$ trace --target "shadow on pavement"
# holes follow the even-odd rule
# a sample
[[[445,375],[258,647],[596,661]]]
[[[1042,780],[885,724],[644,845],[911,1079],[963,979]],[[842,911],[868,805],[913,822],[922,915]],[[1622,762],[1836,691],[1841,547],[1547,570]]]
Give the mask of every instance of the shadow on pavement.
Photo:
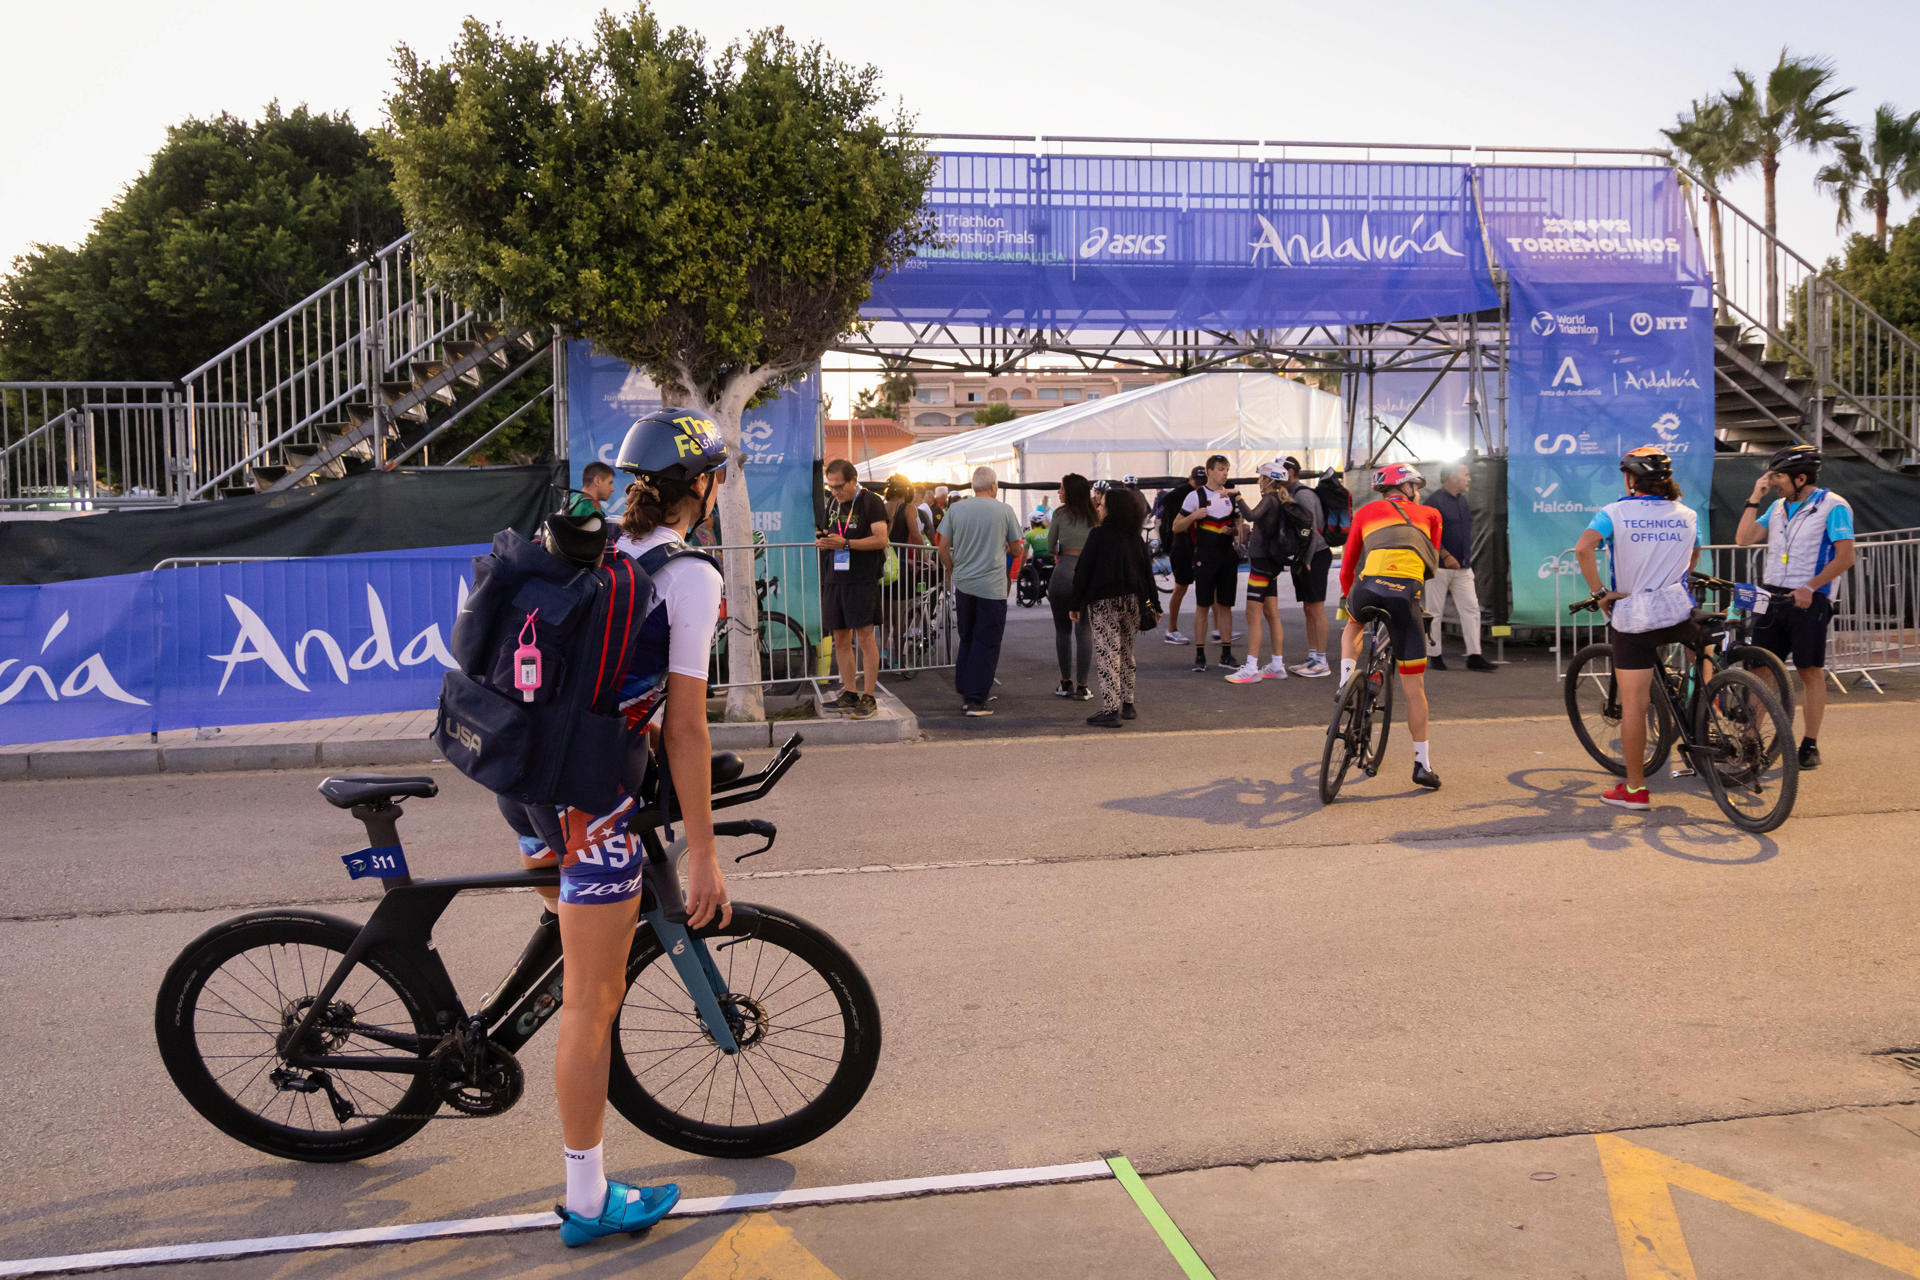
[[[1319,765],[1317,761],[1296,766],[1286,780],[1243,778],[1229,778],[1152,795],[1118,798],[1104,802],[1103,808],[1152,816],[1196,819],[1215,826],[1237,826],[1252,830],[1272,829],[1308,818],[1324,809],[1318,794]],[[1409,782],[1402,791],[1377,794],[1359,793],[1344,789],[1336,803],[1343,808],[1391,799],[1397,795],[1426,794]]]

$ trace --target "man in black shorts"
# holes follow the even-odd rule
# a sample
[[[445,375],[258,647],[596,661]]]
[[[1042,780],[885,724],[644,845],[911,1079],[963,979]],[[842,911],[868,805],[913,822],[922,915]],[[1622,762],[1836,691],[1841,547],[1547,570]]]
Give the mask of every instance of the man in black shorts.
[[[1287,474],[1283,486],[1293,500],[1311,516],[1315,531],[1305,558],[1292,567],[1291,576],[1296,598],[1302,607],[1309,660],[1292,668],[1292,675],[1310,678],[1325,677],[1332,673],[1326,657],[1329,628],[1325,606],[1333,554],[1325,538],[1325,514],[1315,490],[1301,481],[1301,462],[1291,455],[1282,461]]]
[[[1237,667],[1231,648],[1233,606],[1236,598],[1240,560],[1234,545],[1240,522],[1236,509],[1237,496],[1228,479],[1231,467],[1224,454],[1209,457],[1204,470],[1204,487],[1188,492],[1172,528],[1176,537],[1190,533],[1194,539],[1194,575],[1196,610],[1194,641],[1196,649],[1194,671],[1207,671],[1207,610],[1212,612],[1215,627],[1221,638],[1219,665],[1229,672]]]
[[[875,714],[879,653],[876,632],[880,577],[884,566],[887,543],[886,507],[880,496],[861,487],[852,462],[835,458],[824,468],[829,500],[815,544],[820,549],[822,627],[831,634],[843,690],[828,708],[862,720]],[[859,665],[855,666],[855,643],[859,647]]]
[[[1183,646],[1191,641],[1177,627],[1179,613],[1188,590],[1194,580],[1194,542],[1190,534],[1175,534],[1172,530],[1187,496],[1206,486],[1206,471],[1204,467],[1194,467],[1188,479],[1188,483],[1163,491],[1156,502],[1159,540],[1167,552],[1175,585],[1171,593],[1163,642]],[[1196,617],[1196,628],[1204,625],[1203,620]]]

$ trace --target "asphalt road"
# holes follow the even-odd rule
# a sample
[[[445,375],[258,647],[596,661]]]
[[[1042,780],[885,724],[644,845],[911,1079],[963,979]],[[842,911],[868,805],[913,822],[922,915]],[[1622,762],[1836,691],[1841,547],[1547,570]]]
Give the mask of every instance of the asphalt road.
[[[813,918],[847,945],[872,977],[886,1021],[886,1057],[867,1100],[839,1129],[787,1157],[732,1165],[688,1157],[616,1124],[608,1148],[615,1176],[679,1179],[689,1196],[1074,1162],[1119,1149],[1149,1174],[1912,1102],[1920,1084],[1870,1055],[1920,1042],[1913,976],[1920,953],[1911,735],[1901,702],[1839,706],[1792,822],[1769,838],[1727,828],[1696,784],[1659,784],[1652,816],[1624,815],[1596,802],[1602,780],[1557,718],[1442,722],[1433,739],[1441,793],[1413,789],[1402,735],[1386,772],[1324,811],[1311,793],[1319,730],[1279,728],[1001,739],[813,750],[756,812],[784,827],[777,851],[737,871],[732,892]],[[437,1123],[395,1152],[352,1166],[303,1166],[259,1156],[207,1127],[173,1092],[153,1053],[151,996],[171,956],[208,925],[252,904],[310,904],[358,918],[372,895],[346,880],[337,856],[364,843],[356,823],[318,800],[304,772],[0,784],[7,831],[0,945],[10,983],[0,1041],[0,1258],[539,1210],[556,1197],[549,1035],[527,1046],[528,1096],[504,1118]],[[401,829],[418,876],[512,865],[513,848],[484,793],[439,769],[443,796],[411,803]],[[437,938],[462,989],[475,999],[516,952],[536,908],[527,894],[463,897]]]

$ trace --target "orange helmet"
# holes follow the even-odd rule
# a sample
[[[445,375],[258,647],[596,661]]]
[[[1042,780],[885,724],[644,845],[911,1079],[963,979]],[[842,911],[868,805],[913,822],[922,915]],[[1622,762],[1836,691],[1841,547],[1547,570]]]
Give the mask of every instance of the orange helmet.
[[[1409,465],[1396,463],[1387,465],[1376,470],[1373,477],[1372,486],[1375,491],[1383,491],[1403,485],[1411,484],[1417,488],[1424,486],[1425,481],[1419,472]]]

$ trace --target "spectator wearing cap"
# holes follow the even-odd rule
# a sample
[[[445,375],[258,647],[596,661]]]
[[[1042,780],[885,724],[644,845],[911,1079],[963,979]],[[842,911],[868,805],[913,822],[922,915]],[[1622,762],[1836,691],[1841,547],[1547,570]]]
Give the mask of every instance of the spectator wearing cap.
[[[1428,665],[1434,669],[1447,670],[1442,654],[1442,619],[1447,601],[1451,598],[1462,629],[1468,670],[1491,672],[1497,668],[1482,655],[1481,613],[1472,566],[1472,515],[1466,496],[1471,480],[1469,465],[1461,463],[1448,468],[1440,489],[1433,493],[1427,504],[1439,512],[1442,522],[1438,568],[1424,586],[1424,610],[1427,615]]]
[[[1332,674],[1326,657],[1329,629],[1325,604],[1333,555],[1325,536],[1326,515],[1315,489],[1302,482],[1302,465],[1298,458],[1288,455],[1281,462],[1285,475],[1282,486],[1287,494],[1308,513],[1315,531],[1305,556],[1290,569],[1296,599],[1302,608],[1307,641],[1307,662],[1292,667],[1291,674],[1306,678],[1322,678]]]
[[[1177,485],[1161,493],[1155,505],[1158,539],[1168,555],[1174,584],[1168,606],[1163,639],[1166,644],[1185,645],[1193,642],[1177,628],[1179,613],[1189,587],[1194,582],[1194,542],[1191,530],[1175,533],[1173,527],[1188,496],[1206,487],[1207,475],[1205,466],[1196,466],[1192,470],[1185,485]],[[1205,621],[1196,611],[1196,633],[1204,634]]]

